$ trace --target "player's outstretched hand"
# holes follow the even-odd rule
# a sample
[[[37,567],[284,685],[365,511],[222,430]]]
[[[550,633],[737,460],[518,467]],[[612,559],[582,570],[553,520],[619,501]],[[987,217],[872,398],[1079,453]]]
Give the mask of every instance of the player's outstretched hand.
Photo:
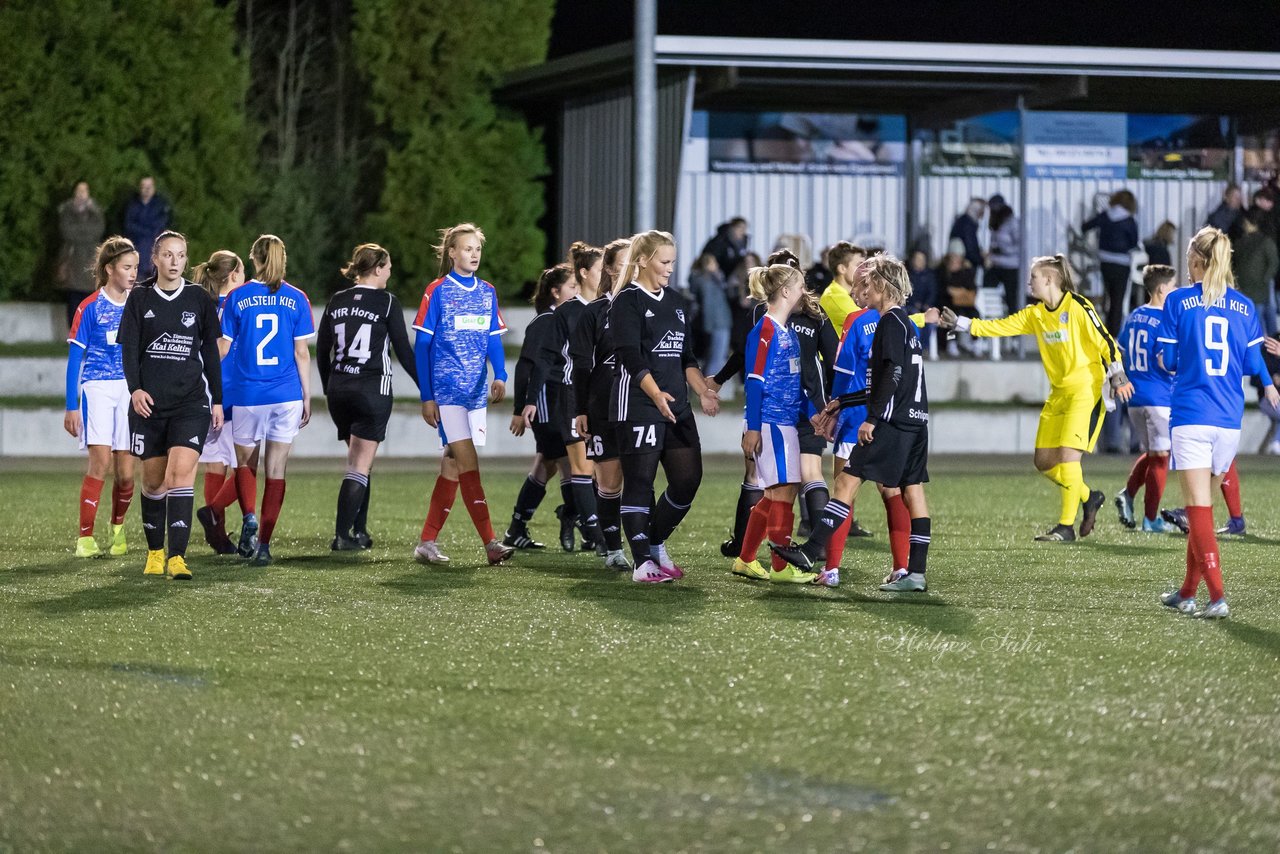
[[[131,394],[131,403],[133,408],[136,413],[144,417],[150,417],[154,403],[153,398],[145,391],[140,389]]]
[[[871,421],[866,421],[861,424],[858,431],[858,440],[860,445],[866,445],[871,443],[874,435],[875,426]]]
[[[1262,343],[1265,350],[1273,356],[1280,356],[1280,339],[1270,336],[1263,337]]]
[[[82,428],[82,418],[79,410],[74,409],[72,410],[67,410],[64,416],[64,430],[75,438],[79,438],[80,432]]]
[[[720,405],[718,394],[708,386],[699,396],[701,408],[704,414],[710,417],[714,417],[718,414]]]
[[[496,379],[491,382],[490,391],[490,403],[500,403],[505,398],[505,381]]]
[[[439,423],[439,411],[438,406],[434,400],[423,402],[421,411],[424,421],[430,426],[434,428],[438,427]]]
[[[940,321],[940,311],[935,307],[929,307],[924,313],[926,324],[938,325]]]
[[[216,431],[221,430],[225,421],[224,410],[221,404],[216,404],[211,407],[211,430]]]
[[[811,417],[811,424],[816,434],[829,440],[833,440],[835,417],[825,410]]]
[[[511,419],[509,429],[513,436],[522,437],[526,429],[526,421],[522,414],[514,414]]]
[[[743,433],[741,444],[744,454],[748,459],[753,458],[760,453],[762,446],[761,432],[757,430],[748,430]]]
[[[1274,386],[1269,386],[1264,389],[1264,398],[1274,407],[1280,407],[1280,391]]]
[[[1135,390],[1134,386],[1131,382],[1127,382],[1122,385],[1114,389],[1114,395],[1119,401],[1127,403],[1132,396]]]
[[[673,423],[677,421],[670,407],[670,403],[674,401],[674,397],[666,392],[659,392],[659,394],[651,398],[662,417]]]

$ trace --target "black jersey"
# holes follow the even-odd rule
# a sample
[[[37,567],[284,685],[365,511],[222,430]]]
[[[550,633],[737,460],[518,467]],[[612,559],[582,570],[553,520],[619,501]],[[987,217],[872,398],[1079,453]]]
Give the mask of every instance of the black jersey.
[[[555,315],[561,310],[557,308],[536,315],[526,328],[520,354],[514,370],[513,401],[514,411],[517,415],[528,405],[535,405],[537,409],[537,421],[547,423],[551,420],[550,409],[556,402],[556,391],[559,387],[559,383],[547,382],[551,367],[550,354],[553,350],[550,341],[555,337]]]
[[[902,429],[918,429],[926,426],[929,420],[927,394],[924,381],[922,347],[917,329],[902,306],[896,306],[881,316],[872,341],[871,356],[868,365],[868,420],[877,423],[890,423]]]
[[[134,286],[127,298],[117,335],[121,348],[124,373],[130,393],[142,389],[152,397],[154,414],[162,417],[208,409],[211,404],[220,405],[222,400],[221,367],[217,343],[221,333],[215,300],[199,286],[185,280],[173,291],[160,290],[153,282]]]
[[[572,332],[570,339],[570,357],[575,415],[587,415],[593,424],[602,424],[609,420],[609,403],[616,359],[609,329],[609,313],[612,297],[605,294],[586,306]]]
[[[609,310],[609,326],[616,356],[615,375],[610,404],[612,420],[648,423],[656,423],[664,420],[653,402],[640,386],[645,375],[651,375],[660,389],[675,398],[669,404],[672,414],[678,416],[689,409],[685,368],[697,366],[686,325],[688,306],[683,297],[667,288],[661,288],[655,293],[633,283],[615,296]]]
[[[823,408],[829,398],[835,361],[839,345],[839,337],[825,314],[816,319],[804,313],[793,313],[788,320],[788,327],[795,333],[801,352],[802,387],[815,413]],[[745,357],[739,341],[738,346],[733,349],[726,363],[713,379],[719,386],[741,374],[745,365]],[[767,303],[758,303],[752,308],[752,329],[767,312]],[[801,420],[807,422],[809,414],[802,414]]]
[[[408,339],[402,309],[396,297],[385,289],[357,285],[334,294],[324,309],[317,336],[317,362],[323,389],[327,395],[331,383],[342,385],[360,383],[375,386],[379,394],[391,395],[392,350],[405,372],[417,383],[417,371],[413,351]]]
[[[555,311],[554,331],[548,345],[554,349],[551,365],[551,380],[565,386],[572,386],[573,382],[572,374],[573,368],[571,346],[572,334],[583,317],[590,303],[578,296],[558,306]]]

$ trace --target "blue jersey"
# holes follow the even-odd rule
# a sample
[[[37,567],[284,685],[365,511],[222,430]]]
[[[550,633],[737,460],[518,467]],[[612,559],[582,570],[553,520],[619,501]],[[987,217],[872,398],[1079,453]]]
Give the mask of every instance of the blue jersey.
[[[880,316],[875,309],[862,309],[847,315],[839,349],[836,357],[833,384],[833,395],[837,397],[861,391],[867,388],[872,343]],[[837,436],[846,426],[855,430],[867,417],[866,405],[842,408],[837,423]]]
[[[801,381],[801,352],[795,333],[785,324],[780,324],[766,313],[748,335],[745,356],[748,373],[745,384],[747,425],[749,430],[760,430],[762,423],[790,426],[794,426],[805,404]]]
[[[1263,334],[1251,300],[1231,288],[1212,307],[1203,306],[1203,286],[1199,283],[1175,291],[1167,298],[1158,337],[1164,368],[1174,374],[1170,427],[1197,425],[1237,429],[1241,427],[1244,405],[1243,378],[1260,359],[1258,352]]]
[[[302,400],[303,392],[295,356],[295,341],[311,337],[315,332],[310,302],[305,293],[288,283],[282,283],[274,293],[266,284],[251,280],[232,291],[225,300],[221,320],[223,337],[233,343],[225,360],[231,367],[231,383],[224,383],[224,405],[250,406],[274,404]]]
[[[1165,314],[1161,308],[1144,305],[1134,310],[1124,325],[1118,338],[1122,350],[1127,375],[1134,386],[1134,393],[1128,402],[1130,406],[1144,407],[1149,406],[1170,407],[1174,377],[1159,368],[1156,357],[1158,351],[1157,338]]]
[[[77,309],[71,325],[68,340],[69,344],[83,348],[83,370],[81,376],[82,381],[105,380],[121,380],[125,378],[122,362],[122,352],[116,338],[125,303],[115,304],[106,294],[104,290],[100,289],[83,301]]]
[[[457,405],[472,410],[485,408],[488,398],[486,360],[491,364],[495,379],[507,381],[501,337],[507,329],[499,311],[496,292],[491,284],[474,276],[464,277],[451,273],[427,285],[414,324],[416,331],[415,350],[422,401],[434,400],[438,405]]]

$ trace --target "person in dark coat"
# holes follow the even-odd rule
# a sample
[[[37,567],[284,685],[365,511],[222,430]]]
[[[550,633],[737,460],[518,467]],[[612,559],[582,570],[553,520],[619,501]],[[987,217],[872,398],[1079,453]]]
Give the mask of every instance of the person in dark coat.
[[[169,228],[172,217],[171,207],[167,199],[157,193],[154,178],[146,175],[140,181],[138,194],[130,201],[126,211],[124,231],[126,236],[131,240],[139,253],[140,261],[138,276],[140,280],[152,274],[154,270],[151,258],[153,244],[157,236]]]
[[[980,198],[972,198],[965,211],[958,216],[954,222],[948,238],[948,243],[959,240],[963,246],[963,257],[974,271],[985,267],[982,250],[978,237],[979,229],[986,211],[987,202]]]
[[[1120,190],[1110,197],[1107,209],[1084,223],[1082,230],[1086,232],[1097,228],[1101,273],[1107,296],[1106,326],[1113,336],[1117,336],[1127,313],[1124,298],[1130,273],[1130,253],[1140,245],[1135,215],[1137,208],[1136,198],[1129,190]]]
[[[747,253],[748,235],[748,223],[743,217],[736,217],[718,226],[716,235],[709,240],[700,254],[710,254],[714,256],[721,270],[726,276],[736,270]]]
[[[1206,221],[1207,225],[1217,228],[1227,234],[1234,240],[1241,232],[1240,218],[1243,214],[1243,198],[1241,188],[1236,184],[1232,183],[1227,185],[1220,203],[1208,217]]]
[[[1143,250],[1148,256],[1148,264],[1170,266],[1174,266],[1171,248],[1176,239],[1177,227],[1173,222],[1166,220],[1156,229],[1153,235],[1143,242]]]
[[[97,247],[104,235],[105,221],[101,208],[91,196],[88,182],[80,181],[75,186],[73,197],[62,203],[58,209],[59,226],[62,243],[56,270],[56,284],[65,297],[68,328],[80,303],[94,291],[96,286],[93,268]]]

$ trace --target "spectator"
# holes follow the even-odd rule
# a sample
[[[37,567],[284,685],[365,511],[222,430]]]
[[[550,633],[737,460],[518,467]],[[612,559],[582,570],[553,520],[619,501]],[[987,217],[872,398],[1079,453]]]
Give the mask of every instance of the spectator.
[[[74,186],[73,197],[63,202],[58,209],[59,226],[62,243],[56,271],[56,284],[65,296],[67,324],[69,328],[79,304],[95,290],[95,275],[93,269],[98,245],[104,235],[105,221],[101,209],[91,196],[88,182],[80,181]]]
[[[170,227],[171,221],[171,209],[168,200],[157,193],[154,178],[146,175],[140,181],[138,194],[130,201],[126,211],[124,233],[133,243],[140,255],[139,280],[149,277],[154,271],[151,257],[153,243],[158,235]]]
[[[1130,253],[1139,246],[1137,223],[1134,217],[1137,209],[1136,197],[1126,189],[1113,193],[1108,202],[1108,208],[1083,224],[1083,231],[1098,230],[1099,260],[1107,298],[1106,325],[1113,336],[1118,335],[1127,311],[1124,303],[1130,272]]]
[[[1226,233],[1234,240],[1241,232],[1239,220],[1243,213],[1243,198],[1241,189],[1237,184],[1229,183],[1224,191],[1221,202],[1207,218],[1206,224],[1216,228]]]
[[[717,372],[723,367],[728,354],[729,341],[733,325],[733,317],[726,289],[726,281],[713,254],[703,253],[695,263],[689,279],[690,288],[700,308],[701,327],[709,342],[703,373],[709,376]]]
[[[956,315],[974,318],[979,317],[976,308],[977,287],[974,269],[965,257],[963,244],[958,238],[950,241],[948,251],[938,269],[938,308],[952,308]],[[974,355],[969,334],[953,331],[947,334],[947,356],[958,357],[962,352],[966,355]],[[958,343],[958,337],[964,340]]]
[[[1265,217],[1265,212],[1255,207],[1244,216],[1242,234],[1234,244],[1233,262],[1237,289],[1253,301],[1268,336],[1276,333],[1276,314],[1272,296],[1272,284],[1280,267],[1280,255],[1275,241],[1259,228]]]
[[[1251,381],[1253,386],[1259,393],[1259,407],[1262,412],[1271,421],[1271,426],[1267,431],[1258,453],[1270,455],[1280,455],[1280,410],[1270,404],[1261,392],[1261,384],[1255,376]],[[1273,355],[1267,348],[1263,346],[1262,355],[1266,369],[1271,375],[1274,382],[1280,382],[1280,359]]]
[[[819,260],[817,261],[805,271],[805,283],[808,290],[815,294],[821,294],[826,287],[830,284],[834,277],[828,263],[828,254],[831,247],[829,246],[823,249]]]
[[[923,312],[936,306],[937,295],[937,277],[935,271],[930,268],[927,254],[922,250],[917,249],[910,254],[908,275],[912,288],[909,309],[911,313]]]
[[[983,253],[978,238],[979,229],[986,210],[986,202],[980,198],[972,198],[965,211],[955,219],[948,239],[949,245],[958,239],[963,247],[962,257],[967,261],[973,271],[984,267]]]
[[[714,256],[721,271],[725,271],[726,276],[731,275],[736,270],[747,253],[748,235],[748,223],[743,217],[736,217],[718,226],[716,235],[703,247],[701,254],[710,254]],[[745,275],[743,285],[745,293]]]
[[[990,231],[989,267],[983,283],[985,287],[1003,286],[1007,314],[1020,310],[1020,276],[1021,254],[1020,229],[1012,208],[1006,204],[1003,196],[996,194],[989,201],[990,212],[988,224]]]
[[[1255,210],[1260,211],[1258,225],[1261,232],[1280,244],[1280,218],[1274,208],[1277,194],[1268,186],[1254,192],[1251,199],[1251,211]]]
[[[1176,239],[1177,227],[1173,222],[1165,220],[1156,230],[1152,236],[1143,242],[1143,250],[1148,256],[1148,264],[1176,267],[1173,261],[1171,248]]]

